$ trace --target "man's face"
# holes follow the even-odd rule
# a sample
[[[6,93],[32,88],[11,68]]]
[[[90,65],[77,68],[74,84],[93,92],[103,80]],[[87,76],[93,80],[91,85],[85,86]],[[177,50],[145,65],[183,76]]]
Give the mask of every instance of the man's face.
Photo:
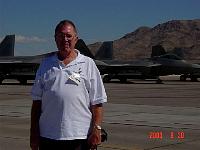
[[[55,39],[57,46],[58,50],[61,51],[69,53],[70,51],[74,50],[74,48],[78,38],[74,29],[72,25],[70,24],[64,24],[57,32],[55,35]]]

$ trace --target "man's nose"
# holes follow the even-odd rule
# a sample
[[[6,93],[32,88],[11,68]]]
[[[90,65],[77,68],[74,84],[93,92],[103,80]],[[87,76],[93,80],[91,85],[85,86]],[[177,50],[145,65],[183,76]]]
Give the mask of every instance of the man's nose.
[[[64,40],[67,41],[69,41],[69,38],[66,36],[64,36]]]

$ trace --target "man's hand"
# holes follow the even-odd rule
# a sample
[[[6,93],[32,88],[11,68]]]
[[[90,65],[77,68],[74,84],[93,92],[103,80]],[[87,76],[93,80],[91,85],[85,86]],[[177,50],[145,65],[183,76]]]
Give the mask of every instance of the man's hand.
[[[90,150],[94,150],[98,147],[96,146],[101,144],[101,130],[99,130],[95,128],[94,128],[88,138],[88,143],[90,147]]]
[[[32,150],[38,150],[39,148],[40,133],[39,126],[39,120],[41,112],[41,101],[39,100],[35,101],[34,100],[32,106],[31,111],[31,121],[30,136],[30,146]]]
[[[30,146],[32,150],[38,150],[39,148],[39,135],[33,134],[35,135],[31,134],[30,139]]]
[[[32,150],[38,150],[39,148],[39,142],[34,142],[36,143],[30,143],[30,146]]]
[[[100,128],[102,127],[98,128],[98,126],[101,126],[103,114],[103,105],[101,104],[95,104],[97,105],[93,105],[91,106],[92,118],[92,123],[91,132],[88,138],[88,143],[90,147],[91,150],[95,150],[97,147],[97,145],[101,144],[101,130]]]

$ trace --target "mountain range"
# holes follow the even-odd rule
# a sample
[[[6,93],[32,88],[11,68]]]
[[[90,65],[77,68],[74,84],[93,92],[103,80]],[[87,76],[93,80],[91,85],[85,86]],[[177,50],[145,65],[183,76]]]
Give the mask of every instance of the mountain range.
[[[175,51],[179,53],[184,59],[191,60],[200,60],[200,19],[193,20],[172,20],[155,26],[151,28],[143,26],[130,33],[126,34],[122,37],[113,41],[113,59],[122,60],[129,60],[139,58],[146,58],[151,56],[151,52],[152,46],[158,45],[162,45],[167,52]],[[93,44],[87,45],[91,50],[94,55],[102,43],[98,42]]]

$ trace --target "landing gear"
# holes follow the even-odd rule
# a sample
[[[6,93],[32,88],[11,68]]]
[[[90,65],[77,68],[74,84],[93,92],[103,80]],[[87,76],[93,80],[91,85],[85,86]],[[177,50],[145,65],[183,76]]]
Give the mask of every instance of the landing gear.
[[[198,77],[200,76],[192,75],[181,75],[180,77],[180,81],[186,81],[188,77],[189,78],[190,78],[192,82],[198,82]]]
[[[125,78],[121,77],[120,79],[119,77],[120,83],[126,83],[127,82],[127,78],[123,77]]]
[[[197,82],[198,81],[197,78],[192,76],[191,79],[192,82]]]
[[[103,77],[103,81],[104,83],[108,83],[112,80],[111,79],[110,75],[106,74],[108,75],[104,75]]]
[[[1,72],[0,75],[0,83],[1,85],[6,76],[4,75],[6,74]]]
[[[163,83],[161,79],[159,77],[156,81],[157,84],[162,84]]]
[[[27,84],[27,80],[25,79],[18,79],[18,81],[19,81],[21,85],[26,85]]]
[[[1,85],[4,79],[2,78],[0,78],[0,83]]]
[[[180,81],[186,81],[187,77],[185,75],[181,75],[180,77]]]

